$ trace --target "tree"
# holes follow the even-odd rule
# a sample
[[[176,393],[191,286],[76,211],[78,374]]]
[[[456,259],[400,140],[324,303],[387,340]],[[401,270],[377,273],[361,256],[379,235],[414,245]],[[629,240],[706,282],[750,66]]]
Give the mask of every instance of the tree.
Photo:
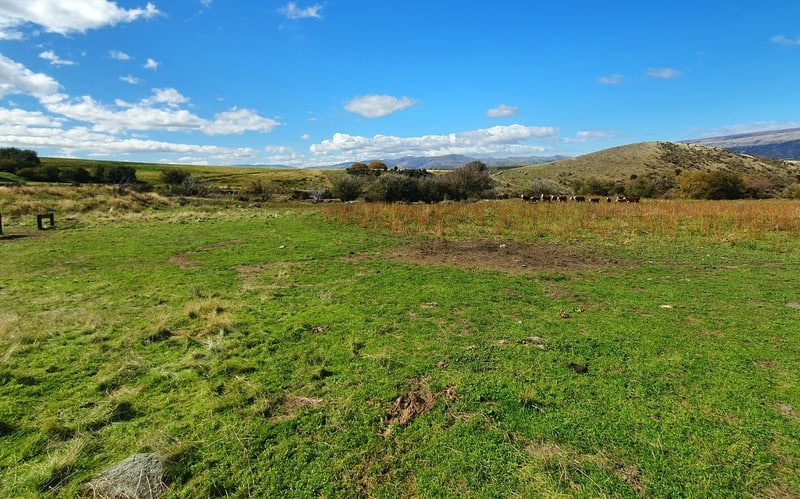
[[[32,150],[23,150],[11,147],[9,148],[0,148],[0,171],[5,171],[15,173],[21,169],[26,168],[37,168],[40,164],[40,160],[37,153]]]
[[[382,173],[387,171],[387,165],[383,162],[378,160],[374,160],[367,165],[370,172],[376,176]]]
[[[366,163],[360,162],[354,162],[350,167],[346,169],[347,173],[354,176],[366,176],[371,174],[369,167]]]

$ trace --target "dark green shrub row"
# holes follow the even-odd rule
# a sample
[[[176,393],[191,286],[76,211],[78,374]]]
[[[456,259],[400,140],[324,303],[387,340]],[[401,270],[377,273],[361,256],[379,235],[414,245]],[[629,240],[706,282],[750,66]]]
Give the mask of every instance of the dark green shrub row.
[[[348,169],[349,174],[333,182],[332,195],[344,201],[351,201],[363,196],[366,201],[377,202],[438,202],[446,200],[469,200],[496,198],[495,182],[491,177],[485,164],[475,161],[441,175],[434,175],[422,170],[391,170],[375,175],[376,168],[370,169],[361,167]],[[365,174],[365,170],[372,173]]]

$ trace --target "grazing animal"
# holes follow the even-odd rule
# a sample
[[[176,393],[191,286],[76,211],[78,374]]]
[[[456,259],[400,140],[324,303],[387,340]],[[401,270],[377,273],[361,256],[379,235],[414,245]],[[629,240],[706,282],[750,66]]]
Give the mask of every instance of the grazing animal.
[[[592,197],[594,198],[590,198],[590,202],[594,203],[598,203],[600,202],[600,198],[598,197]]]
[[[572,196],[572,200],[576,202],[585,202],[586,199],[585,196]]]
[[[627,203],[639,203],[640,199],[640,197],[636,196],[628,196],[625,198]]]
[[[557,201],[562,202],[567,202],[568,200],[568,196],[564,195],[558,195],[557,197]]]

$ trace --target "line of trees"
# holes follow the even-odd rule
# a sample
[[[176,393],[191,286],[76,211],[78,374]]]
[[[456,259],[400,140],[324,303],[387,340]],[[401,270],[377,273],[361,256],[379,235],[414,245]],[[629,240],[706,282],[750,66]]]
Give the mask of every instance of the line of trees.
[[[136,169],[128,165],[100,164],[96,165],[90,170],[81,166],[69,167],[43,166],[36,151],[14,148],[0,148],[0,171],[8,172],[26,180],[38,182],[89,183],[114,184],[141,184],[136,177]]]
[[[344,201],[350,201],[363,197],[366,201],[397,202],[423,202],[430,203],[448,200],[467,200],[488,199],[498,197],[495,189],[496,183],[491,177],[486,165],[479,161],[474,161],[440,175],[435,175],[425,170],[410,170],[388,169],[381,161],[375,161],[368,164],[355,162],[347,171],[348,175],[340,178],[333,182],[332,195]]]

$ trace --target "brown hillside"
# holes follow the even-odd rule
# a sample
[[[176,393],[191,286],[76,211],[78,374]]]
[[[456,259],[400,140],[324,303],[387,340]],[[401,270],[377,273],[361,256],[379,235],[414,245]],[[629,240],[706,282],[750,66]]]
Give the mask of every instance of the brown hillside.
[[[646,142],[612,148],[589,154],[556,162],[522,167],[498,172],[495,177],[505,190],[526,189],[536,178],[557,181],[568,190],[574,180],[592,178],[625,182],[633,177],[672,178],[685,171],[711,171],[720,170],[738,174],[751,179],[759,178],[768,179],[779,188],[796,183],[800,177],[800,164],[779,160],[735,153],[719,148],[690,144],[666,142]]]

